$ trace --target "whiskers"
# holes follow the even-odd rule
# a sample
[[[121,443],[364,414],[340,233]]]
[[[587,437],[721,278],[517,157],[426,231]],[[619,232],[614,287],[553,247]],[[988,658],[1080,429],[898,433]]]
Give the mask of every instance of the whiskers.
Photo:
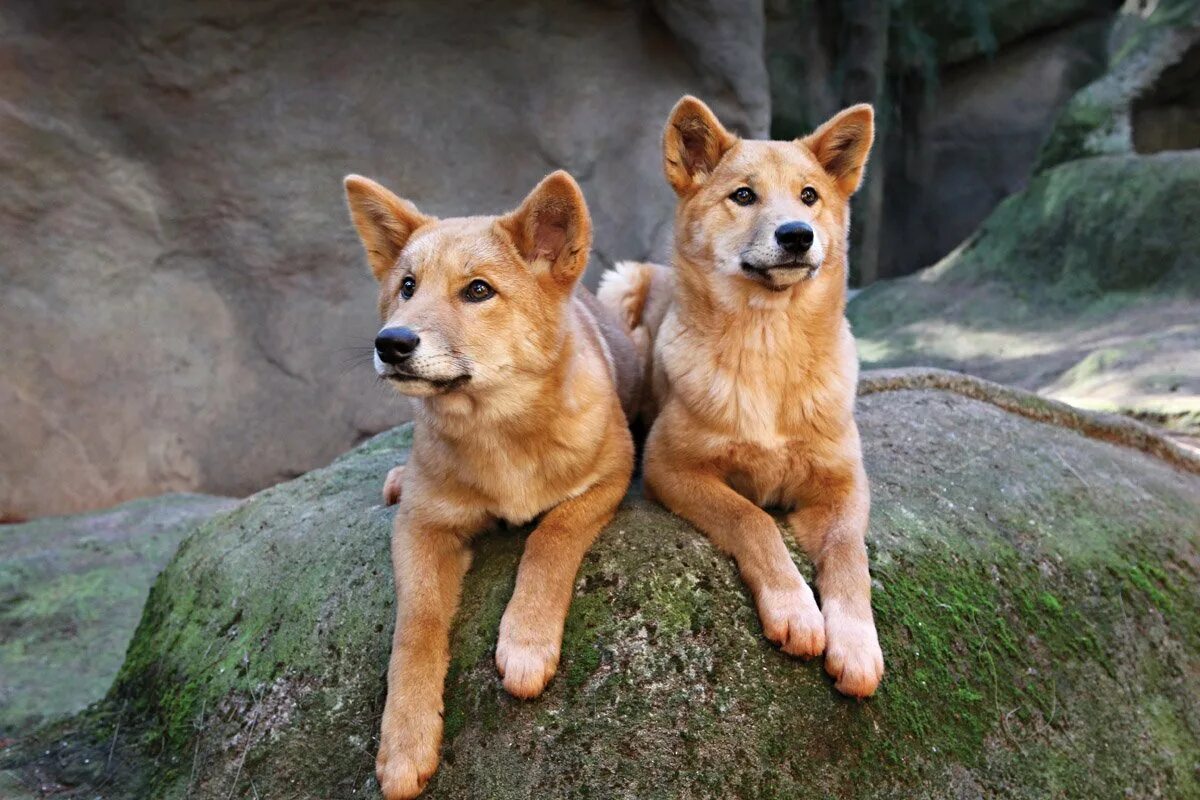
[[[339,372],[343,377],[359,371],[363,368],[369,369],[374,375],[374,357],[375,349],[373,345],[354,345],[337,349],[337,357]]]
[[[371,397],[383,403],[391,404],[399,398],[382,376],[378,375],[374,365],[375,348],[372,344],[360,345],[356,344],[338,348],[332,359],[337,366],[337,372],[342,382],[352,387],[352,391],[369,393]]]

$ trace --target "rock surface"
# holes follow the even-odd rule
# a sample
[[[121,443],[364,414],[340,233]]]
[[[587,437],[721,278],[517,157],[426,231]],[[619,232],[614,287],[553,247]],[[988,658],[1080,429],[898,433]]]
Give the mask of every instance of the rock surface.
[[[935,89],[915,88],[905,113],[893,123],[890,137],[877,152],[878,167],[886,170],[879,259],[880,276],[905,275],[941,259],[973,232],[1006,197],[1025,188],[1034,172],[1039,153],[1060,112],[1075,92],[1104,71],[1104,45],[1112,21],[1108,18],[1088,18],[1067,27],[1027,37],[999,50],[993,57],[980,58],[943,68]]]
[[[1033,172],[1041,147],[1062,108],[1077,90],[1104,72],[1106,43],[1117,5],[1113,0],[996,1],[912,0],[862,0],[852,3],[777,0],[768,4],[767,55],[771,79],[773,135],[784,139],[803,134],[847,104],[871,101],[877,108],[877,138],[863,190],[855,196],[851,248],[851,268],[862,283],[910,273],[941,258],[971,232],[1004,197],[1023,188]]]
[[[768,105],[760,3],[606,3],[531,0],[495,6],[464,0],[434,3],[227,2],[94,4],[54,1],[5,3],[0,10],[0,242],[0,333],[5,349],[0,400],[0,521],[76,511],[174,489],[240,495],[316,468],[354,443],[407,417],[407,407],[373,384],[368,347],[375,328],[375,290],[345,211],[340,179],[350,171],[373,175],[436,214],[495,212],[514,205],[545,173],[562,166],[579,178],[595,214],[597,269],[613,259],[662,255],[674,200],[661,175],[659,139],[665,114],[684,91],[708,96],[726,121],[747,133],[766,133]],[[347,369],[350,352],[362,352],[361,369]]]
[[[1063,110],[1039,158],[1039,169],[1090,156],[1200,148],[1200,95],[1194,88],[1200,80],[1200,3],[1196,0],[1166,0],[1122,15],[1117,22],[1110,47],[1112,59],[1106,74],[1080,91]]]
[[[1200,2],[1161,3],[1147,19],[1123,17],[1117,27],[1116,50],[1109,73],[1077,94],[1063,113],[1041,155],[1042,168],[1026,189],[1005,200],[960,247],[934,266],[910,277],[875,285],[856,296],[848,308],[865,366],[935,365],[970,372],[1084,406],[1133,414],[1168,426],[1191,438],[1200,433],[1200,230],[1192,221],[1200,217],[1200,140],[1181,150],[1155,132],[1143,135],[1167,148],[1138,147],[1137,108],[1154,118],[1200,113],[1200,97],[1179,81],[1190,69],[1200,81]]]
[[[1078,405],[1139,415],[1192,436],[1200,430],[1200,229],[1188,222],[1200,215],[1200,150],[1143,156],[1133,155],[1099,157],[1062,164],[1038,176],[1027,190],[1005,201],[973,237],[939,264],[913,276],[874,285],[855,297],[848,309],[864,364],[872,367],[926,364],[960,370],[1023,387]]]
[[[860,704],[838,696],[817,661],[803,664],[767,644],[733,565],[678,519],[632,493],[584,562],[569,617],[560,672],[541,699],[521,703],[505,695],[491,664],[498,623],[513,581],[525,531],[499,531],[480,538],[453,636],[442,766],[426,794],[429,798],[888,797],[1190,797],[1200,784],[1200,463],[1133,422],[1085,415],[1042,399],[959,377],[934,390],[938,375],[865,375],[859,415],[873,494],[871,546],[877,620],[889,668],[878,696]],[[6,749],[0,783],[16,795],[136,797],[232,797],[312,798],[376,796],[372,774],[393,605],[387,542],[391,512],[377,503],[385,470],[406,458],[407,432],[402,429],[376,437],[328,467],[263,492],[197,527],[154,587],[119,678],[102,704]],[[1134,448],[1097,440],[1095,436],[1164,447],[1173,464]]]
[[[0,740],[42,721],[79,711],[105,694],[117,673],[152,583],[197,522],[233,507],[235,500],[195,495],[170,495],[133,502],[103,512],[0,527]]]

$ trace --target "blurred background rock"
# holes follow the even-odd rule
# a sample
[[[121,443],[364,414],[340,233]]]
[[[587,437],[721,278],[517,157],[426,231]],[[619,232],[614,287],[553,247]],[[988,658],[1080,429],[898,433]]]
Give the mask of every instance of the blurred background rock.
[[[868,364],[938,363],[1043,390],[1070,383],[1058,396],[1188,428],[1200,389],[1195,384],[1195,251],[1171,236],[1188,228],[1178,197],[1194,196],[1194,158],[1139,159],[1150,150],[1191,151],[1199,145],[1195,2],[959,0],[550,2],[332,3],[227,2],[87,4],[16,0],[0,9],[0,275],[0,409],[0,520],[85,510],[140,496],[178,490],[240,496],[304,472],[408,416],[407,405],[377,384],[368,365],[375,291],[345,215],[339,180],[348,171],[367,173],[440,215],[499,211],[513,204],[547,171],[562,166],[580,178],[596,221],[596,249],[588,281],[617,258],[667,258],[673,198],[661,175],[658,139],[667,110],[686,91],[703,97],[743,135],[795,137],[849,102],[870,101],[879,109],[880,135],[855,212],[852,283],[873,288],[850,308]],[[971,236],[1005,198],[1021,194],[1035,179],[1062,191],[1090,196],[1094,227],[1020,224],[1033,241],[1019,270],[1021,291],[1037,300],[998,320],[1010,280],[985,247],[974,256],[990,270],[956,306],[945,294],[903,304],[930,276],[887,282],[938,262]],[[1062,336],[1044,320],[1091,309],[1076,328],[1092,331],[1096,316],[1136,307],[1142,321],[1104,364],[1143,363],[1161,342],[1151,308],[1169,293],[1170,363],[1139,378],[1093,381],[1062,378],[1112,341],[1102,332],[1081,334],[1045,375],[1035,350],[1010,348],[1013,330],[1048,342]],[[1106,236],[1129,240],[1121,258],[1141,280],[1114,290],[1089,288],[1048,306],[1038,292],[1058,276],[1059,245],[1078,247],[1076,273],[1114,261]],[[1107,225],[1096,187],[1135,184],[1144,167],[1172,177],[1172,194],[1140,195],[1138,226]],[[1123,155],[1126,169],[1082,183],[1049,177],[1065,163]],[[944,352],[967,331],[981,332],[975,350]],[[1146,55],[1146,31],[1168,31],[1154,56]],[[1156,225],[1150,256],[1137,243]],[[1171,261],[1145,278],[1142,263]]]
[[[615,258],[664,253],[673,198],[661,175],[659,139],[666,112],[685,91],[704,95],[739,132],[759,136],[768,133],[769,91],[762,50],[763,10],[757,2],[607,3],[543,0],[498,4],[483,2],[124,2],[119,4],[16,0],[0,8],[0,203],[0,332],[4,355],[0,397],[0,519],[70,512],[173,489],[242,495],[324,464],[359,440],[408,418],[408,405],[377,384],[369,365],[377,294],[345,210],[340,178],[350,171],[371,175],[438,216],[496,212],[514,206],[545,173],[563,167],[580,179],[594,216],[597,251],[592,274]]]

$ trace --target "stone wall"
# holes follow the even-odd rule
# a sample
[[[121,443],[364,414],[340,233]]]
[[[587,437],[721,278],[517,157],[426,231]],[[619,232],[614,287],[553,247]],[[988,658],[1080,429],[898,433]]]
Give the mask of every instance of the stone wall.
[[[659,137],[668,110],[685,91],[704,95],[738,130],[759,136],[767,131],[769,100],[762,52],[763,14],[758,2],[591,3],[530,0],[496,6],[479,2],[229,2],[92,4],[16,0],[0,8],[0,308],[3,367],[0,389],[0,520],[74,511],[174,489],[240,495],[312,469],[363,438],[407,418],[407,407],[374,381],[368,346],[376,328],[374,287],[344,208],[340,178],[351,170],[376,177],[437,215],[496,212],[516,204],[545,173],[562,166],[580,179],[595,217],[596,269],[616,258],[663,256],[674,198],[661,175]]]

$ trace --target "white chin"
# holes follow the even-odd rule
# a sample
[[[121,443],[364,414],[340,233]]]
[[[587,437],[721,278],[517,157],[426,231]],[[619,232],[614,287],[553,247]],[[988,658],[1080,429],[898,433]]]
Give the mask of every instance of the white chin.
[[[469,379],[465,376],[439,377],[409,377],[399,378],[390,373],[386,377],[389,383],[401,394],[412,397],[429,397],[449,393],[469,383]]]
[[[419,398],[433,396],[439,394],[442,390],[436,385],[427,381],[426,380],[412,380],[398,381],[392,380],[388,382],[401,394],[406,396]]]

